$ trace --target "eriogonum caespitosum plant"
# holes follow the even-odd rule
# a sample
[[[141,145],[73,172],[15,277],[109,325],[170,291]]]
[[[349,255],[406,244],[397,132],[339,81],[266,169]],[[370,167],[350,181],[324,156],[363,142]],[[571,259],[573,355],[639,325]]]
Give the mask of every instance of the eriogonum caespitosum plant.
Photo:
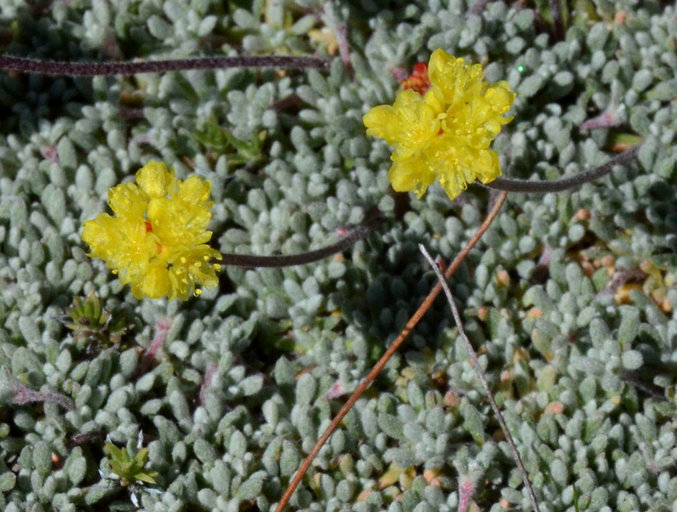
[[[498,155],[488,147],[501,129],[513,117],[504,117],[516,97],[507,82],[502,81],[492,84],[485,80],[481,64],[466,64],[464,59],[451,56],[440,48],[432,53],[427,70],[430,86],[426,91],[419,82],[426,77],[421,69],[416,76],[416,84],[405,84],[406,89],[399,92],[393,105],[380,105],[371,109],[363,118],[368,134],[383,138],[395,148],[390,158],[393,162],[388,177],[395,191],[415,191],[420,197],[437,178],[450,198],[454,198],[472,182],[478,179],[486,184],[501,175]]]
[[[130,284],[135,298],[159,298],[164,296],[186,300],[193,292],[198,295],[202,292],[196,285],[211,287],[218,285],[217,273],[221,266],[210,261],[221,257],[220,253],[206,244],[213,234],[207,229],[210,219],[210,182],[197,176],[192,176],[184,181],[176,179],[173,170],[169,171],[163,162],[150,161],[136,173],[136,184],[129,182],[112,187],[109,191],[108,203],[114,214],[101,213],[93,220],[85,222],[81,238],[91,247],[90,256],[102,258],[119,278],[122,284]]]

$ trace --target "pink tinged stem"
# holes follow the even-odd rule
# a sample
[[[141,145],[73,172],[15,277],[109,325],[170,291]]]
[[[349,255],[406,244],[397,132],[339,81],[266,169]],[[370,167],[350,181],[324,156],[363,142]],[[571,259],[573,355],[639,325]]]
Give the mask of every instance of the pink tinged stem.
[[[618,126],[621,122],[615,111],[616,110],[607,110],[607,111],[593,118],[587,120],[580,125],[580,130],[585,131],[600,128],[606,128]]]
[[[344,65],[349,73],[352,73],[352,65],[350,57],[350,47],[347,35],[347,26],[345,22],[340,22],[339,17],[336,12],[336,8],[333,3],[328,2],[325,6],[324,10],[325,12],[325,22],[332,31],[336,39],[340,57]]]
[[[206,370],[204,380],[201,386],[199,393],[199,402],[201,406],[205,405],[206,394],[208,390],[211,386],[213,378],[218,368],[218,365],[214,363],[211,363]]]
[[[146,351],[143,357],[140,365],[137,374],[144,374],[155,358],[157,353],[167,339],[168,333],[172,323],[170,318],[165,317],[157,321],[156,326],[156,333],[150,345]]]
[[[396,82],[400,83],[404,81],[410,75],[409,71],[406,67],[402,66],[395,66],[390,68],[390,72]]]
[[[347,70],[352,71],[352,65],[350,57],[350,49],[347,37],[347,27],[343,24],[336,27],[334,31],[337,42],[338,43],[339,55]]]
[[[458,512],[467,512],[470,502],[475,490],[475,484],[471,480],[464,477],[459,477],[459,499]]]
[[[152,342],[145,355],[146,358],[153,359],[160,348],[166,340],[169,330],[171,327],[171,320],[168,318],[162,318],[157,322],[156,327],[156,333],[154,338]]]
[[[66,409],[71,410],[74,406],[73,401],[67,397],[59,393],[52,391],[40,392],[32,390],[17,380],[12,383],[15,388],[14,394],[10,401],[17,405],[24,405],[33,402],[49,402],[54,403]]]

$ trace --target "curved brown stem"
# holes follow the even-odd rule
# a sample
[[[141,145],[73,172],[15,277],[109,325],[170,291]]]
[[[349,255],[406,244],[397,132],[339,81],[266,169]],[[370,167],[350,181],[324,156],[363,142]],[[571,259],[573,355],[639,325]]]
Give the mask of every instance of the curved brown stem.
[[[555,180],[540,181],[526,180],[504,177],[500,177],[493,181],[482,186],[507,192],[540,193],[557,192],[576,188],[584,184],[600,178],[610,173],[616,165],[627,165],[636,157],[639,151],[641,144],[633,147],[615,156],[605,163],[599,166],[576,175]]]
[[[255,268],[256,267],[285,267],[311,263],[322,259],[345,250],[358,240],[364,237],[377,228],[383,221],[383,217],[378,213],[372,214],[363,224],[359,225],[338,241],[333,244],[315,250],[293,255],[281,255],[263,256],[228,253],[222,254],[222,259],[213,261],[214,263]]]
[[[379,374],[392,356],[399,348],[412,330],[431,306],[442,290],[442,284],[436,284],[397,337],[342,407],[306,457],[292,480],[289,484],[276,508],[276,512],[282,512],[320,450],[359,398]],[[474,235],[445,271],[444,278],[449,279],[489,227],[498,214],[507,196],[507,192],[501,192],[487,217]]]

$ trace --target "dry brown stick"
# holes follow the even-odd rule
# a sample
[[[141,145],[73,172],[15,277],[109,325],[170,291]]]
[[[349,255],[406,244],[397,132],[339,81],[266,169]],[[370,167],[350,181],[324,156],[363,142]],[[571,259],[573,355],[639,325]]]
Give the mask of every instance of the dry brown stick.
[[[437,283],[410,319],[397,337],[342,407],[306,457],[292,480],[289,484],[276,508],[276,512],[282,512],[320,450],[359,398],[379,374],[392,356],[399,348],[412,330],[426,313],[442,290],[442,285]],[[498,214],[507,196],[507,192],[501,192],[487,217],[474,235],[445,271],[445,279],[449,279],[489,227]]]
[[[448,285],[440,269],[429,254],[423,245],[419,243],[419,249],[424,255],[434,271],[438,279],[438,282],[443,286],[444,291],[462,340],[465,344],[466,350],[476,371],[491,407],[496,417],[510,447],[532,503],[535,512],[541,512],[530,481],[528,474],[516,445],[499,408],[494,399],[486,377],[482,369],[476,353],[465,332],[460,313],[453,299],[453,297]]]

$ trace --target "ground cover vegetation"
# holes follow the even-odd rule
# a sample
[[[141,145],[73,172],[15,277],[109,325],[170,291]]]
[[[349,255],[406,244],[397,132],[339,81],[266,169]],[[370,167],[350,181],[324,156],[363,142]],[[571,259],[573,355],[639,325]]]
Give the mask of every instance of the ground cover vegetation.
[[[677,9],[668,1],[583,0],[565,2],[240,0],[41,2],[5,1],[0,7],[0,507],[9,512],[129,510],[172,511],[272,511],[283,507],[282,498],[305,457],[316,452],[285,509],[309,511],[454,511],[555,510],[672,511],[677,500],[677,283],[677,151]],[[446,273],[461,323],[454,321],[453,300],[428,301],[410,333],[407,322],[425,298],[443,291],[435,271]],[[347,409],[344,404],[384,353],[389,357]],[[336,429],[322,446],[313,447],[337,414]],[[421,253],[419,244],[441,262],[439,270]]]

